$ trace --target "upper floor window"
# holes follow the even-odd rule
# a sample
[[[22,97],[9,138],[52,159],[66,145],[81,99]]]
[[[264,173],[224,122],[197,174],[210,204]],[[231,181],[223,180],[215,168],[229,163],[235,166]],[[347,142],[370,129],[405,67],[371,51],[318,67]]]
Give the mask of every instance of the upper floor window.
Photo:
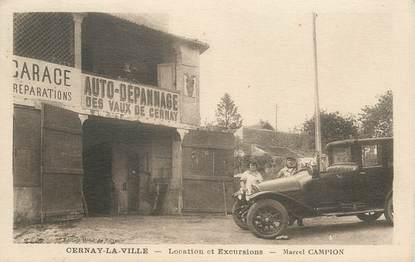
[[[82,66],[83,71],[99,74],[117,80],[172,89],[175,80],[174,70],[175,54],[173,41],[158,32],[136,24],[101,13],[89,13],[82,23]]]
[[[74,46],[73,42],[74,36],[74,27],[72,14],[68,13],[54,12],[37,12],[33,13],[14,13],[13,18],[13,51],[14,55],[47,61],[53,63],[69,66],[74,66]]]

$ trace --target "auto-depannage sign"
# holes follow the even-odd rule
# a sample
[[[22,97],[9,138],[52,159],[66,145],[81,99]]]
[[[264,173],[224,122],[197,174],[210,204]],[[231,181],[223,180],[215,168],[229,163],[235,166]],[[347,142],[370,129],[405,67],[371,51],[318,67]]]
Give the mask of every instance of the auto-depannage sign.
[[[14,103],[21,104],[26,104],[34,101],[47,102],[84,114],[136,121],[154,124],[161,124],[171,126],[177,126],[180,122],[179,112],[180,108],[180,101],[179,92],[173,91],[101,77],[82,73],[77,69],[26,57],[14,56],[12,61],[14,66],[13,75],[13,89]]]
[[[133,84],[125,82],[84,74],[82,76],[82,108],[89,110],[90,114],[122,119],[137,120],[153,123],[179,123],[179,95],[178,93],[137,84]]]

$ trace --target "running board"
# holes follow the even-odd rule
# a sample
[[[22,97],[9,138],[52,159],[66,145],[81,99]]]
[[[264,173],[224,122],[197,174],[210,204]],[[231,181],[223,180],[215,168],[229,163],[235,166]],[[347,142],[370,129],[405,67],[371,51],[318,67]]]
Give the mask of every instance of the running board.
[[[345,216],[359,214],[363,213],[374,212],[382,212],[385,210],[383,209],[372,209],[368,210],[353,211],[347,212],[342,212],[324,213],[319,214],[322,216],[338,216],[336,217]]]

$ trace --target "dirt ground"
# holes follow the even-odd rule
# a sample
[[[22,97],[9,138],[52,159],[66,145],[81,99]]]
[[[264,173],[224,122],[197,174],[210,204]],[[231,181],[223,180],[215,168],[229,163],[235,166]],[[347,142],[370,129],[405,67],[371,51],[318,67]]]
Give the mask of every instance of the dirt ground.
[[[327,244],[378,245],[391,244],[393,239],[393,228],[388,225],[383,217],[371,224],[364,223],[354,217],[323,217],[304,220],[304,227],[292,226],[285,232],[289,240],[271,240],[259,239],[246,230],[242,230],[234,224],[231,216],[195,215],[191,216],[134,216],[112,217],[88,217],[78,221],[67,222],[52,224],[41,224],[17,228],[14,229],[14,243],[95,243],[112,244],[116,243],[131,244],[285,244],[314,244]]]

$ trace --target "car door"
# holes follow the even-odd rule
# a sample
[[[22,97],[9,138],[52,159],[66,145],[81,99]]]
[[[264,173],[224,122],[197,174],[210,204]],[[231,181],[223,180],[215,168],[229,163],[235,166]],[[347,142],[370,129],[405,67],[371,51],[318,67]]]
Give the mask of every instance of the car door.
[[[319,179],[313,182],[313,184],[319,184],[313,186],[315,192],[312,192],[313,198],[316,205],[323,206],[340,207],[347,203],[352,203],[354,199],[354,178],[358,170],[358,166],[355,162],[354,154],[356,149],[354,145],[346,144],[347,145],[342,145],[331,148],[329,153],[330,167],[327,168],[326,172],[321,172]]]
[[[327,172],[322,172],[319,176],[312,179],[306,188],[306,197],[310,200],[310,204],[321,212],[333,212],[339,210],[341,204],[344,200],[346,195],[345,188],[346,190],[345,183],[350,178],[347,176],[339,176],[335,171],[334,173],[332,169]]]
[[[378,144],[368,144],[361,146],[362,165],[360,174],[361,180],[365,180],[365,185],[362,186],[362,192],[366,192],[364,198],[368,204],[377,204],[375,203],[383,200],[387,192],[386,183],[387,185],[387,176],[386,171],[385,164],[382,157],[382,147]]]

